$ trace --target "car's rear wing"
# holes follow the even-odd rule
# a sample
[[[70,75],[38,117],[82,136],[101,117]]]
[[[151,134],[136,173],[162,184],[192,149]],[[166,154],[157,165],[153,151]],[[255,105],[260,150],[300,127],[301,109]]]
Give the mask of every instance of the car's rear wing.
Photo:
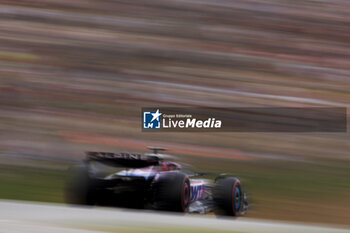
[[[140,168],[149,166],[154,165],[159,165],[161,158],[154,154],[152,155],[148,155],[129,153],[122,153],[102,152],[86,152],[88,162],[89,161],[95,161],[108,164],[108,165],[121,167],[136,168]]]

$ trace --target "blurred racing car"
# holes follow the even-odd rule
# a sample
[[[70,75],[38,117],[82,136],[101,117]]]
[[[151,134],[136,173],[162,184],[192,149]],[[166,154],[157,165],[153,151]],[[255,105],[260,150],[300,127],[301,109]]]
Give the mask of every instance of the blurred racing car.
[[[248,209],[248,205],[246,192],[242,188],[241,182],[238,178],[225,175],[218,176],[214,181],[206,179],[199,179],[205,174],[198,174],[186,171],[181,164],[171,161],[172,156],[158,153],[164,148],[158,148],[152,147],[153,152],[144,154],[119,153],[101,152],[87,152],[87,157],[82,163],[71,168],[66,188],[66,198],[68,203],[73,204],[119,206],[133,208],[149,208],[159,210],[196,213],[203,213],[214,212],[220,215],[238,216],[246,213]]]

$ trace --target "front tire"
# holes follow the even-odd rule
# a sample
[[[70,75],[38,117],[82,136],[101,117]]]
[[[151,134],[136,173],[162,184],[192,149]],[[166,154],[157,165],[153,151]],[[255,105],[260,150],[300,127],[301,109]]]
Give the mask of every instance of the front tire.
[[[244,197],[243,196],[244,194],[242,190],[240,181],[238,178],[230,177],[226,177],[218,179],[215,186],[215,190],[214,197],[217,207],[217,213],[220,215],[233,216],[237,216],[241,215],[244,203],[243,202]]]

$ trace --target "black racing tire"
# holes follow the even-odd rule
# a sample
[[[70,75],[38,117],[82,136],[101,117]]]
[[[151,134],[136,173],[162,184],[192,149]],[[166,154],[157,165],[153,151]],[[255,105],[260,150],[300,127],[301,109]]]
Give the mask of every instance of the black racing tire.
[[[243,197],[244,193],[241,187],[240,179],[232,177],[226,177],[217,179],[215,186],[214,193],[214,199],[216,203],[217,207],[216,213],[219,215],[232,216],[240,216],[243,206]]]
[[[90,178],[89,171],[89,165],[85,163],[77,165],[70,168],[68,172],[68,177],[66,183],[65,196],[67,204],[78,205],[86,205],[91,206],[96,204],[97,200],[96,184],[92,178]]]
[[[153,185],[154,189],[154,208],[161,210],[179,212],[184,212],[182,213],[188,212],[190,201],[190,181],[187,175],[181,172],[177,171],[173,171],[167,172],[160,173],[159,177],[155,181]]]

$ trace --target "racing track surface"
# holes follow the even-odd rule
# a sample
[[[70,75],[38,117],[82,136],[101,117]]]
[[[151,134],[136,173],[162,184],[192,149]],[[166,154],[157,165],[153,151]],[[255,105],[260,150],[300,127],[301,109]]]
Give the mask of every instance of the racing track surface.
[[[295,232],[340,233],[350,232],[350,230],[317,226],[311,226],[269,221],[255,220],[246,218],[232,219],[218,219],[211,215],[207,216],[191,216],[175,215],[162,212],[146,211],[133,211],[121,209],[107,208],[94,208],[68,207],[64,205],[60,205],[42,204],[26,202],[0,201],[0,233],[61,233],[65,232],[70,233],[119,232],[154,232],[183,232],[187,229],[192,232],[195,230],[209,232],[227,231],[238,232],[248,232],[291,233]]]

